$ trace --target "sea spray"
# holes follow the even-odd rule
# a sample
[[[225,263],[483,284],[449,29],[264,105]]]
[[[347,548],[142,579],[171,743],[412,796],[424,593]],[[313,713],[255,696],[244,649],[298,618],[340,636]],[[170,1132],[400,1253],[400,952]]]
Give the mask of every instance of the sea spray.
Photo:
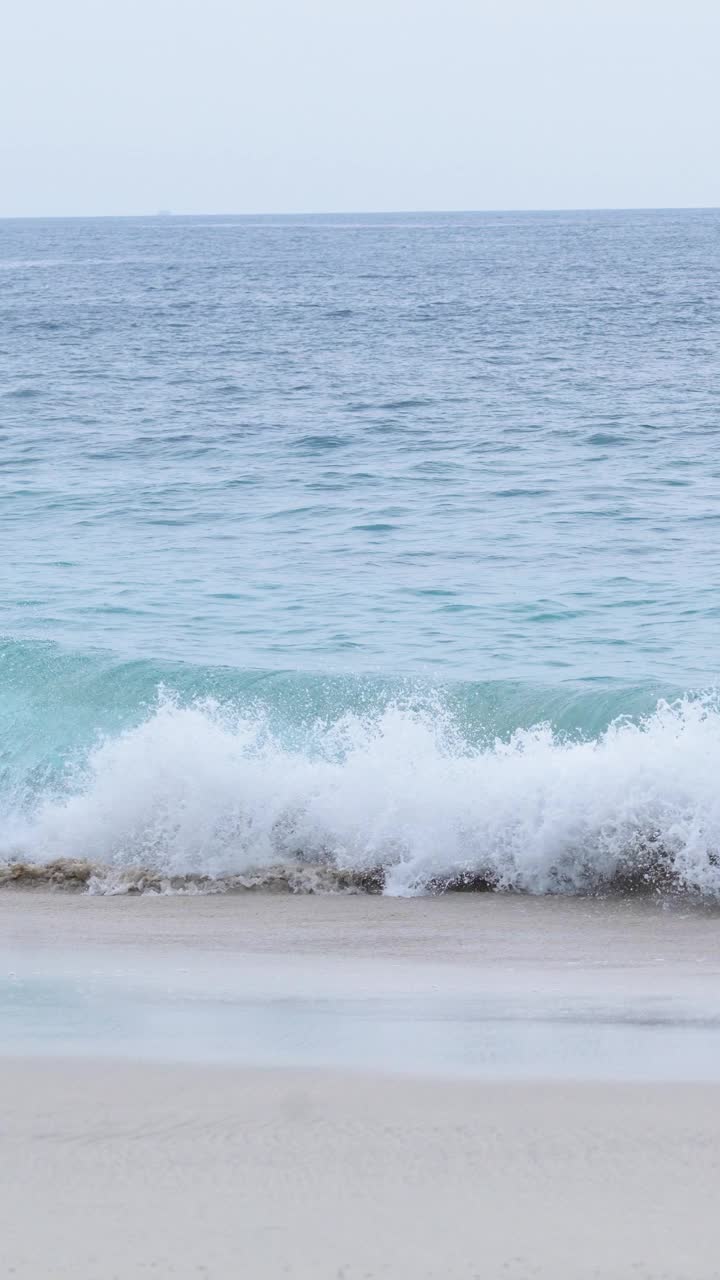
[[[289,889],[378,888],[392,894],[412,894],[467,884],[534,893],[572,893],[660,885],[712,896],[720,895],[720,709],[713,695],[659,702],[653,713],[636,721],[620,717],[596,737],[561,735],[546,722],[482,742],[469,739],[439,701],[415,708],[393,701],[376,713],[350,712],[308,728],[303,745],[286,746],[259,710],[252,714],[210,698],[184,705],[166,693],[140,723],[103,738],[65,774],[62,786],[15,804],[5,815],[1,853],[8,877],[29,867],[87,866],[75,880],[96,888],[225,887],[280,883]]]

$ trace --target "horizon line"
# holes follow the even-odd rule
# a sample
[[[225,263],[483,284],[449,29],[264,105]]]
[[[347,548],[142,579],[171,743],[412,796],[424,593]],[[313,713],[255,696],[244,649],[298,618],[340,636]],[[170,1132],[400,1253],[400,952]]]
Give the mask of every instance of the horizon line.
[[[0,221],[18,221],[121,220],[215,218],[259,219],[280,218],[294,219],[298,218],[408,216],[416,217],[445,215],[460,216],[583,213],[702,212],[720,211],[720,205],[598,205],[594,206],[521,207],[464,208],[386,209],[361,210],[353,209],[323,209],[317,210],[234,212],[229,211],[213,212],[203,211],[192,213],[179,210],[162,209],[140,213],[0,214]]]

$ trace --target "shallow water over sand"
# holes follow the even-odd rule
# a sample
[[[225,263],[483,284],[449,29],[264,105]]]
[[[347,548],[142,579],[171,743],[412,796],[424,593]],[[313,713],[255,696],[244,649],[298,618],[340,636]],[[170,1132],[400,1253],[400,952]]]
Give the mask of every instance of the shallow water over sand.
[[[528,911],[519,899],[411,901],[393,905],[382,899],[205,899],[203,905],[183,899],[91,900],[65,895],[7,893],[0,898],[0,914],[7,929],[0,957],[0,1006],[4,1054],[103,1057],[268,1066],[366,1069],[393,1073],[496,1079],[720,1080],[720,948],[716,916],[644,904],[534,902]],[[38,947],[36,931],[51,926]]]

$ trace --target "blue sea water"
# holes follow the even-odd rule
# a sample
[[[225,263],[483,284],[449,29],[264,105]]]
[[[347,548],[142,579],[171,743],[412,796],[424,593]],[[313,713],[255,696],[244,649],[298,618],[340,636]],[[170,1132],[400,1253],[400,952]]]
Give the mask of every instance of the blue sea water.
[[[198,876],[217,883],[283,866],[360,874],[379,868],[397,893],[464,878],[544,892],[669,874],[688,887],[715,892],[720,852],[720,718],[715,701],[720,570],[719,485],[720,211],[32,220],[0,221],[0,635],[0,855],[8,866],[80,858],[115,875]]]

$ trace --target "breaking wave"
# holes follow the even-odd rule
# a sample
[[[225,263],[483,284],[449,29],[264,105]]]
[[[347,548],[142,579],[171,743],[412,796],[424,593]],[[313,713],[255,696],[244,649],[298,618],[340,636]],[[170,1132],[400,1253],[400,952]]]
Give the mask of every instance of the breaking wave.
[[[136,722],[95,739],[93,746],[67,754],[54,774],[36,767],[5,781],[0,859],[2,880],[23,884],[45,881],[102,891],[278,888],[293,891],[380,891],[408,895],[452,887],[486,888],[543,894],[660,888],[720,897],[720,706],[714,695],[662,700],[646,716],[616,718],[599,733],[565,732],[545,721],[500,734],[473,732],[440,695],[416,700],[392,698],[383,705],[307,720],[301,732],[282,733],[266,709],[209,697],[189,700],[163,693]]]

